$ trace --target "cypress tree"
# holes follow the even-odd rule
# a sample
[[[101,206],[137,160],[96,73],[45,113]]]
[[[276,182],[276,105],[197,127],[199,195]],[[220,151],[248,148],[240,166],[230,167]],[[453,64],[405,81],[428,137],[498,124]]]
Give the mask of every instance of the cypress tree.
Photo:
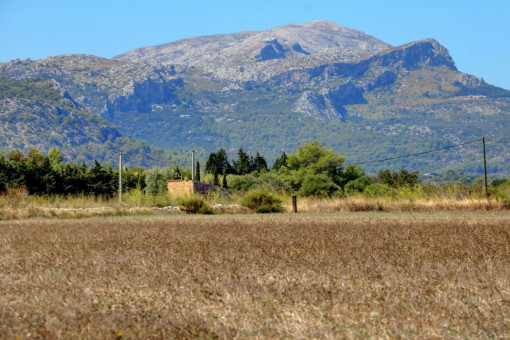
[[[197,159],[196,164],[195,175],[195,179],[196,181],[200,181],[200,163]]]

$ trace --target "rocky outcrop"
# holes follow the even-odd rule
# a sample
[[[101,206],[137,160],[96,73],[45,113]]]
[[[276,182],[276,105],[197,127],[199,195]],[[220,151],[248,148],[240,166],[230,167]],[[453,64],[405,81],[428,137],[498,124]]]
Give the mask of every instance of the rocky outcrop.
[[[183,84],[183,80],[178,75],[175,66],[152,63],[135,63],[115,61],[88,55],[64,55],[35,61],[29,60],[15,60],[8,63],[0,64],[0,75],[19,80],[39,78],[50,80],[66,98],[73,100],[76,104],[98,115],[110,114],[112,109],[141,110],[147,110],[151,102],[158,103],[175,100],[175,89]]]
[[[136,111],[143,113],[151,112],[153,104],[179,105],[180,103],[176,93],[176,88],[183,85],[183,80],[180,78],[169,82],[161,81],[158,82],[152,79],[148,79],[142,82],[133,84],[132,90],[123,95],[114,97],[111,101],[107,101],[106,106],[108,114],[112,114],[117,111],[121,112]]]
[[[301,114],[302,116],[315,118],[324,121],[344,121],[346,113],[345,105],[360,104],[367,103],[363,96],[364,90],[365,89],[357,87],[349,81],[334,89],[323,89],[319,92],[316,93],[308,91],[303,92],[303,93],[293,106],[293,111]]]
[[[434,66],[444,66],[456,71],[456,68],[453,60],[446,48],[433,39],[427,39],[408,44],[398,47],[389,49],[379,53],[371,58],[378,63],[378,65],[385,67],[393,67],[398,66],[409,70],[416,69],[423,65]]]

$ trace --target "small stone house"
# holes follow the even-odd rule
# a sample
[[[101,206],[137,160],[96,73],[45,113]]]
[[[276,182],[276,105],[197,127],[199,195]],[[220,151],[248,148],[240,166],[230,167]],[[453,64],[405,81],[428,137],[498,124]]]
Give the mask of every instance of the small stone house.
[[[187,180],[168,180],[168,193],[173,196],[184,196],[188,195],[205,193],[211,191],[215,191],[219,189],[218,187],[205,183],[197,181]]]

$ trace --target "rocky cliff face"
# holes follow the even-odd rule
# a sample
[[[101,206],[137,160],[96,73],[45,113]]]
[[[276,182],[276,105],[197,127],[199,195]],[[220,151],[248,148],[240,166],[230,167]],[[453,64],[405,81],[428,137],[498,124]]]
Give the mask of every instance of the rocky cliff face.
[[[57,83],[78,103],[86,109],[99,115],[103,115],[118,109],[148,111],[153,103],[172,102],[175,98],[175,88],[183,85],[174,67],[161,65],[153,63],[134,63],[114,61],[93,56],[85,55],[64,55],[35,61],[29,60],[16,60],[6,63],[0,64],[0,75],[19,80],[38,78],[49,79]]]

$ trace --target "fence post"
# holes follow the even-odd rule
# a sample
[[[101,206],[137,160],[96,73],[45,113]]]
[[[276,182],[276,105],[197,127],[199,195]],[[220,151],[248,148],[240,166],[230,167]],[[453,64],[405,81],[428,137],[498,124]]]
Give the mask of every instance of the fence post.
[[[297,197],[298,196],[294,195],[292,197],[292,205],[293,213],[297,213]]]

